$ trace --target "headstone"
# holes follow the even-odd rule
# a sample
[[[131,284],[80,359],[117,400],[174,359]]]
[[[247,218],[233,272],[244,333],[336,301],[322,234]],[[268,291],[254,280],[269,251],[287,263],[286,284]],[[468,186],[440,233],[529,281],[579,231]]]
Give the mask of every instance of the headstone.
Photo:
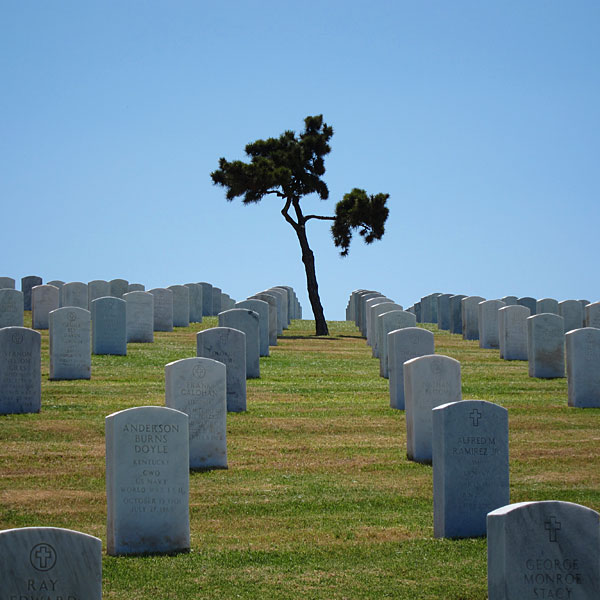
[[[88,290],[87,284],[80,282],[68,282],[63,285],[61,297],[61,307],[65,307],[69,306],[82,308],[87,310],[89,305]]]
[[[461,300],[467,296],[460,294],[451,296],[449,301],[450,303],[450,333],[462,335],[463,330],[462,321],[462,305]]]
[[[374,291],[365,291],[359,295],[357,307],[358,317],[358,321],[357,325],[362,336],[366,338],[366,302],[370,299],[377,297],[384,297],[381,293]]]
[[[565,300],[558,303],[558,314],[564,318],[564,329],[565,333],[572,330],[584,327],[584,309],[581,303],[577,300]]]
[[[506,306],[517,305],[518,305],[518,300],[517,296],[513,296],[509,295],[510,296],[505,296],[501,298],[501,302],[502,300],[504,302]]]
[[[189,288],[183,285],[174,285],[167,288],[173,292],[173,327],[188,327],[190,322],[189,315],[190,308],[189,307]]]
[[[527,319],[530,315],[530,311],[527,307],[519,305],[510,305],[500,308],[498,311],[500,357],[506,360],[520,360],[524,361],[528,360],[527,347]]]
[[[189,416],[189,467],[193,469],[227,468],[226,416],[227,412],[226,367],[222,362],[207,358],[194,357],[175,361],[166,365],[165,372],[166,406],[181,411]]]
[[[224,327],[236,329],[245,333],[246,347],[246,378],[260,378],[259,345],[259,315],[253,311],[246,309],[231,309],[218,314],[219,327]]]
[[[437,323],[437,297],[442,294],[438,293],[433,293],[421,298],[421,304],[423,323]]]
[[[380,364],[380,377],[389,378],[389,373],[388,356],[389,352],[388,343],[388,334],[392,331],[409,327],[416,327],[416,319],[415,315],[409,312],[400,310],[394,310],[381,314],[377,319],[377,345]]]
[[[24,295],[24,304],[25,310],[32,310],[32,297],[31,292],[33,287],[43,284],[41,277],[32,275],[21,278],[21,290]]]
[[[112,295],[110,294],[110,285],[108,281],[102,280],[93,280],[88,283],[88,309],[92,310],[91,309],[91,304],[95,299]]]
[[[408,327],[388,333],[388,361],[389,377],[390,407],[400,410],[405,410],[404,379],[404,371],[403,366],[406,361],[425,355],[434,354],[434,334],[428,330],[416,327]]]
[[[559,310],[558,301],[552,298],[543,298],[536,301],[536,314],[546,313],[559,314]]]
[[[278,325],[277,300],[275,296],[264,293],[260,293],[249,297],[250,300],[254,299],[261,300],[267,303],[269,308],[268,315],[269,322],[268,329],[268,334],[269,346],[277,346]]]
[[[600,596],[600,564],[598,549],[600,545],[600,525],[599,514],[593,510],[575,503],[550,500],[537,502],[522,502],[501,507],[489,513],[487,519],[488,575],[488,600],[558,599],[579,600],[594,600]]]
[[[588,327],[569,331],[565,337],[568,389],[568,405],[581,408],[600,407],[600,329]]]
[[[8,288],[2,288],[0,291],[0,328],[12,326],[23,326],[24,322],[24,300],[23,293],[19,290]]]
[[[52,285],[58,289],[59,291],[59,307],[63,305],[62,302],[62,288],[64,287],[65,283],[64,281],[60,280],[54,280],[47,282],[47,285]],[[86,307],[83,308],[87,308],[87,305]]]
[[[26,527],[0,531],[0,579],[1,585],[0,596],[1,600],[102,600],[102,541],[97,538],[74,530],[50,527]]]
[[[591,327],[600,328],[600,302],[591,303],[585,306],[586,326]]]
[[[146,291],[145,289],[145,285],[140,283],[129,283],[128,286],[128,292],[126,293],[137,291]]]
[[[241,331],[226,327],[218,327],[201,331],[196,335],[197,345],[197,356],[214,359],[226,365],[227,412],[233,412],[246,411],[246,365],[245,334]]]
[[[155,288],[148,291],[154,296],[154,331],[173,331],[173,293],[171,290],[163,288]]]
[[[107,537],[107,554],[113,555],[186,551],[190,548],[189,502],[189,443],[188,416],[181,412],[170,408],[155,406],[145,406],[128,409],[112,414],[105,418],[106,438]]]
[[[198,282],[202,289],[203,316],[213,316],[212,307],[212,284],[205,282]]]
[[[446,293],[447,294],[440,294],[437,298],[438,320],[438,328],[441,330],[450,330],[450,298],[454,295]]]
[[[287,329],[287,324],[283,306],[284,302],[284,295],[282,291],[272,288],[264,292],[267,293],[275,297],[277,301],[278,321],[278,335],[282,335],[284,329]]]
[[[90,331],[91,315],[87,309],[76,307],[63,307],[50,312],[49,325],[49,347],[50,361],[49,380],[68,380],[91,379],[91,360]]]
[[[278,293],[281,297],[281,308],[283,329],[288,329],[289,325],[288,304],[288,295],[287,290],[278,287],[274,287],[267,290],[267,293]]]
[[[422,323],[422,316],[421,305],[420,301],[416,302],[414,306],[417,323]]]
[[[221,302],[221,296],[222,290],[214,285],[212,288],[212,316],[216,316],[222,311]]]
[[[461,538],[482,536],[486,534],[486,514],[509,503],[508,411],[503,407],[486,401],[465,400],[435,407],[432,411],[433,441],[433,475],[434,537]]]
[[[203,304],[202,287],[199,283],[188,283],[184,285],[189,289],[189,321],[193,323],[201,323],[202,321]]]
[[[461,300],[462,322],[462,335],[464,340],[479,340],[479,311],[478,307],[479,303],[485,301],[485,298],[478,296],[467,296]]]
[[[479,348],[499,348],[499,337],[498,314],[498,310],[504,306],[503,302],[499,300],[487,300],[482,302],[478,306],[479,340]]]
[[[267,302],[257,299],[249,299],[235,303],[235,308],[238,308],[250,310],[258,314],[259,318],[259,344],[260,356],[269,356],[269,305]]]
[[[384,304],[390,304],[388,305],[396,304],[390,299],[383,296],[375,296],[365,301],[364,318],[364,324],[365,336],[368,345],[372,346],[372,330],[373,324],[371,310],[375,305]]]
[[[460,363],[456,360],[447,356],[433,354],[412,359],[404,363],[405,408],[406,414],[407,442],[407,458],[416,462],[425,463],[432,463],[432,409],[440,405],[461,400],[461,382]]]
[[[403,311],[402,306],[393,302],[382,302],[371,307],[370,312],[370,323],[371,321],[368,343],[370,343],[372,350],[372,355],[375,359],[380,357],[379,340],[379,333],[378,320],[379,316],[387,312],[396,311]]]
[[[530,377],[545,378],[557,378],[564,377],[564,319],[558,315],[550,313],[543,313],[527,318],[528,334],[528,369]]]
[[[154,340],[154,297],[151,293],[142,291],[134,291],[124,294],[123,299],[126,303],[126,341],[137,343],[152,343]]]
[[[15,279],[10,277],[0,277],[0,289],[15,289]]]
[[[530,297],[522,297],[517,300],[517,304],[529,308],[531,316],[536,315],[537,311],[537,302],[534,298]]]
[[[118,279],[113,279],[109,281],[110,287],[110,295],[114,297],[120,298],[129,291],[129,284],[128,280],[116,278]]]
[[[49,325],[49,312],[59,308],[59,290],[53,286],[47,285],[40,285],[32,288],[31,293],[32,327],[35,329],[48,329]]]
[[[92,353],[96,355],[127,355],[126,314],[126,301],[120,298],[111,296],[97,299],[92,302],[91,312],[92,322]]]
[[[0,414],[35,413],[40,412],[41,406],[41,334],[35,330],[22,327],[5,327],[0,330]]]

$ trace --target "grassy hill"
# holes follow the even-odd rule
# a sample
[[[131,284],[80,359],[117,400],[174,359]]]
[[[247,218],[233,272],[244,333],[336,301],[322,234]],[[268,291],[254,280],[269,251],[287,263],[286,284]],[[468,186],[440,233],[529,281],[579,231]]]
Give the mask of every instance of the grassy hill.
[[[103,557],[103,587],[105,600],[237,598],[341,599],[370,598],[480,600],[487,598],[486,539],[445,540],[433,539],[432,468],[406,461],[405,413],[389,408],[388,381],[379,377],[379,364],[352,323],[331,322],[329,337],[314,338],[314,321],[295,321],[268,358],[261,358],[261,380],[248,380],[248,412],[228,414],[228,469],[190,474],[191,553],[171,556]],[[92,381],[48,381],[48,335],[42,332],[42,413],[33,415],[0,416],[0,529],[29,526],[62,526],[100,537],[105,543],[104,417],[113,412],[140,405],[164,405],[164,365],[174,360],[195,356],[195,332],[216,325],[216,318],[205,318],[205,323],[155,335],[155,344],[129,344],[127,357],[92,356]],[[568,408],[566,379],[542,380],[527,377],[527,363],[500,361],[497,350],[480,350],[477,344],[428,326],[436,335],[436,351],[461,361],[463,399],[486,399],[509,409],[511,502],[554,499],[576,502],[600,511],[600,410]]]

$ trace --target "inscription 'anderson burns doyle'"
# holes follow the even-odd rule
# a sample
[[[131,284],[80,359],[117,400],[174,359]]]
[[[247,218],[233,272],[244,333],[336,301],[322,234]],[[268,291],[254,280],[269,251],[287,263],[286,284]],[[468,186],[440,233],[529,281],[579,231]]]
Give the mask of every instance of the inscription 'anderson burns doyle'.
[[[600,541],[600,521],[598,513],[586,507],[568,502],[546,501],[512,504],[490,512],[488,516],[488,591],[490,600],[534,599],[585,600],[598,598],[600,587],[600,563],[597,552]]]
[[[188,416],[179,411],[163,407],[139,407],[118,412],[106,418],[107,530],[107,545],[109,555],[122,554],[181,551],[189,549],[189,519]]]

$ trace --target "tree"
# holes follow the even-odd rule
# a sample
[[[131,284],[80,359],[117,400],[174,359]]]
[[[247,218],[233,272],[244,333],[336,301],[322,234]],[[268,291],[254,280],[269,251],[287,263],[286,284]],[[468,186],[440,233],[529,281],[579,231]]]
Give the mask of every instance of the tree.
[[[313,193],[323,200],[328,200],[329,191],[322,177],[325,173],[324,156],[330,152],[329,142],[334,130],[323,121],[323,115],[305,117],[305,131],[298,136],[292,131],[286,131],[280,137],[252,142],[244,148],[250,162],[236,161],[229,162],[224,158],[219,158],[219,168],[210,175],[214,184],[226,187],[226,197],[229,202],[241,196],[244,204],[259,203],[266,195],[275,195],[283,201],[282,215],[294,230],[299,241],[306,273],[308,294],[316,324],[316,335],[328,335],[328,329],[318,291],[314,255],[309,245],[306,230],[306,223],[313,219],[334,221],[331,230],[334,242],[343,257],[348,254],[353,231],[357,229],[367,245],[383,236],[385,223],[389,211],[385,204],[390,194],[367,195],[364,190],[355,188],[336,204],[335,216],[303,215],[300,203],[303,197]]]

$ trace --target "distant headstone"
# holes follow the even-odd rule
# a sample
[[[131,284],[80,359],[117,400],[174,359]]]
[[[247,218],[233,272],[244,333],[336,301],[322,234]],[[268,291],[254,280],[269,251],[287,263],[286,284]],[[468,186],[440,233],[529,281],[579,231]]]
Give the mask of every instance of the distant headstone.
[[[378,297],[380,298],[385,297],[381,293],[374,291],[364,291],[359,294],[357,302],[357,314],[358,320],[357,325],[360,331],[362,336],[366,338],[366,302],[371,299]]]
[[[464,340],[479,340],[479,311],[478,307],[479,303],[485,301],[485,298],[478,296],[467,296],[461,300],[462,320],[462,335]]]
[[[114,555],[148,553],[164,553],[190,550],[189,501],[189,444],[188,415],[170,408],[154,406],[143,406],[124,410],[107,416],[105,420],[106,438],[107,537],[107,554]]]
[[[33,329],[21,327],[5,327],[0,330],[0,414],[35,413],[40,412],[41,404],[41,334]]]
[[[12,326],[23,326],[24,322],[24,302],[23,293],[18,290],[10,288],[2,288],[0,291],[0,328]]]
[[[31,292],[33,287],[43,284],[42,280],[39,276],[35,276],[32,275],[21,278],[21,290],[24,295],[24,304],[25,310],[32,310],[32,297]]]
[[[501,298],[501,302],[502,300],[504,302],[506,306],[517,305],[518,305],[518,300],[517,296],[513,296],[509,295],[510,296],[505,296]]]
[[[265,293],[259,293],[248,298],[253,299],[261,300],[267,303],[269,307],[268,312],[268,340],[269,346],[277,346],[278,324],[277,299],[272,295]]]
[[[148,291],[154,296],[154,331],[173,331],[173,293],[171,290],[164,288],[155,288]]]
[[[552,298],[543,298],[536,301],[536,314],[546,313],[559,314],[559,310],[558,301]]]
[[[141,291],[134,291],[124,294],[123,299],[126,303],[126,341],[137,343],[152,343],[154,340],[154,297],[152,293]]]
[[[198,283],[188,283],[184,285],[189,289],[189,321],[193,323],[198,323],[202,322],[203,303],[202,286]]]
[[[216,316],[222,311],[221,302],[222,298],[221,297],[222,290],[214,285],[212,288],[212,316]]]
[[[110,295],[121,299],[123,295],[129,291],[129,283],[127,280],[118,278],[112,280],[109,282],[110,286]]]
[[[535,298],[529,297],[522,297],[517,300],[517,304],[529,308],[531,316],[537,315],[537,302]]]
[[[189,317],[189,299],[190,293],[189,288],[183,285],[173,285],[166,288],[172,291],[173,295],[173,327],[188,327],[190,322]]]
[[[479,303],[478,308],[479,338],[479,346],[486,349],[499,348],[499,337],[498,314],[498,310],[506,305],[500,300],[487,300]]]
[[[68,380],[91,379],[91,358],[90,331],[91,315],[87,309],[76,307],[64,307],[51,311],[49,319],[49,347],[50,361],[49,380]]]
[[[226,327],[217,327],[201,331],[196,335],[197,345],[197,356],[214,359],[226,365],[227,412],[233,412],[246,411],[246,364],[245,335],[242,331]]]
[[[597,302],[586,305],[585,309],[586,321],[586,326],[591,327],[600,328],[600,302]]]
[[[135,291],[146,291],[145,289],[145,285],[140,283],[129,283],[128,286],[128,291],[127,293]]]
[[[0,531],[0,580],[2,588],[0,592],[2,600],[102,600],[102,542],[98,538],[72,530],[50,527],[26,527]]]
[[[110,296],[97,299],[92,302],[91,312],[92,322],[92,353],[96,355],[127,355],[126,318],[126,301],[122,299]]]
[[[65,283],[64,281],[60,280],[54,280],[47,282],[47,285],[52,285],[58,289],[59,291],[59,307],[63,306],[62,301],[62,288],[64,287]],[[87,305],[86,307],[83,308],[87,308]]]
[[[377,305],[377,306],[385,304],[386,306],[390,306],[389,310],[384,310],[384,312],[388,312],[393,309],[391,306],[396,304],[391,299],[381,296],[377,296],[368,299],[365,303],[365,313],[364,317],[365,321],[365,336],[368,345],[373,346],[372,336],[374,335],[372,331],[373,327],[372,308]],[[400,306],[395,308],[401,310]]]
[[[564,318],[564,329],[565,333],[572,330],[584,327],[584,319],[585,315],[584,308],[579,300],[565,300],[558,303],[558,314]]]
[[[32,288],[31,293],[32,327],[35,329],[48,329],[49,325],[49,312],[59,308],[59,290],[53,286],[47,285],[40,285]]]
[[[433,293],[421,298],[422,315],[424,323],[438,323],[438,307],[437,298],[442,294],[438,293]]]
[[[486,514],[509,503],[508,410],[487,401],[465,400],[435,407],[432,411],[433,451],[434,537],[461,538],[482,536],[486,534]]]
[[[441,294],[437,297],[438,315],[438,328],[441,330],[450,330],[450,298],[454,295],[446,293],[447,294]]]
[[[440,405],[461,400],[461,382],[460,363],[456,360],[447,356],[433,354],[412,359],[404,363],[405,404],[407,436],[407,458],[416,462],[431,463],[432,459],[432,409]]]
[[[565,372],[564,361],[564,319],[558,315],[550,313],[541,313],[527,318],[528,336],[528,366],[529,376],[540,378],[557,378],[564,377]]]
[[[389,371],[388,356],[389,352],[388,341],[388,334],[392,331],[409,327],[416,327],[416,319],[415,315],[409,312],[400,310],[391,310],[393,311],[383,313],[377,317],[377,345],[380,364],[380,377],[389,378]]]
[[[462,319],[462,306],[461,302],[463,298],[466,298],[466,296],[461,294],[450,296],[450,332],[454,334],[462,334],[463,330]]]
[[[219,327],[224,327],[236,329],[245,333],[246,347],[246,378],[260,378],[260,365],[259,358],[260,354],[259,337],[259,315],[253,311],[246,309],[231,309],[218,314]]]
[[[382,302],[371,307],[370,312],[370,322],[371,322],[368,341],[370,343],[372,350],[372,356],[375,358],[380,358],[379,339],[379,333],[378,320],[379,316],[385,313],[393,311],[403,311],[403,307],[397,303],[391,302]]]
[[[258,314],[259,318],[259,342],[260,356],[269,356],[269,304],[263,300],[255,299],[249,299],[235,303],[235,308],[240,308],[250,310]]]
[[[91,309],[91,304],[95,299],[111,295],[110,290],[110,285],[108,281],[102,280],[93,280],[88,283],[88,309],[92,310]]]
[[[222,362],[207,358],[194,357],[171,362],[165,368],[166,406],[181,411],[189,416],[189,466],[193,469],[227,468],[226,417],[227,413],[226,368]]]
[[[599,514],[593,510],[575,503],[552,501],[522,502],[501,507],[489,513],[487,519],[488,575],[488,600],[552,599],[587,600],[598,599],[600,590],[600,561],[597,556],[600,545],[600,527]]]
[[[287,329],[287,323],[284,311],[284,295],[283,291],[272,288],[264,292],[276,298],[277,304],[278,331],[278,335],[282,335],[284,329]]]
[[[0,277],[0,289],[15,289],[15,279],[10,277]]]
[[[213,316],[212,307],[212,284],[205,282],[198,282],[202,289],[202,306],[203,304],[202,312],[203,316]]]
[[[406,361],[425,355],[434,354],[434,334],[428,330],[416,327],[408,327],[388,333],[388,361],[389,377],[390,407],[400,410],[405,410],[404,377],[404,371],[403,366]]]
[[[61,297],[61,307],[79,307],[87,310],[89,305],[88,288],[87,284],[80,282],[68,282],[63,285]]]
[[[530,311],[527,307],[519,305],[511,305],[502,307],[498,311],[500,357],[506,360],[528,360],[527,347],[527,319],[530,315]]]
[[[280,294],[281,298],[281,303],[282,319],[283,329],[288,329],[290,323],[288,311],[288,290],[280,287],[273,287],[266,291],[269,293],[275,293]]]
[[[588,327],[569,331],[565,337],[568,390],[568,405],[581,408],[600,407],[600,329]]]

